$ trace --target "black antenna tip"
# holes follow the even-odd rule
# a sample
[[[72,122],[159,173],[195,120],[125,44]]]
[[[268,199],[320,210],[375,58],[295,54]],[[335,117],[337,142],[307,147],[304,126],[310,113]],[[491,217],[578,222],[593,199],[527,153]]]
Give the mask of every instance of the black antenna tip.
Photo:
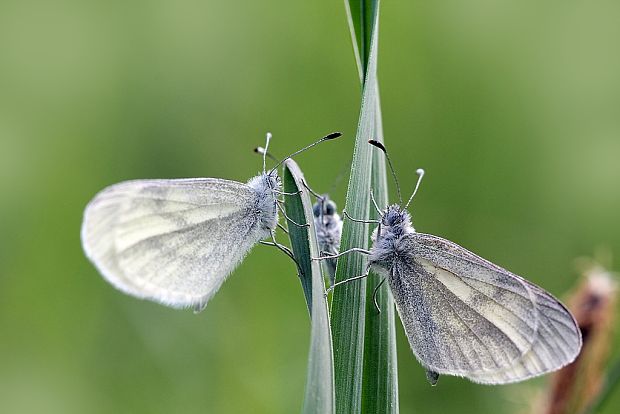
[[[343,135],[342,134],[341,132],[333,132],[329,134],[322,138],[322,140],[329,140],[338,138]]]
[[[369,140],[368,143],[380,149],[384,152],[386,152],[386,148],[385,147],[381,142],[374,140]]]

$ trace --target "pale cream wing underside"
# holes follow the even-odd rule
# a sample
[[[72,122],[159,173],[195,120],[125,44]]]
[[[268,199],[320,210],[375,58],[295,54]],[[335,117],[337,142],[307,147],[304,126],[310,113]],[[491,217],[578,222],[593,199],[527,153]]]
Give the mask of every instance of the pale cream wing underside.
[[[82,227],[82,244],[87,255],[107,280],[120,290],[137,297],[153,300],[174,307],[203,306],[219,288],[227,276],[260,237],[256,207],[257,193],[245,184],[227,180],[207,178],[203,179],[147,180],[127,181],[105,188],[86,207]]]
[[[519,381],[558,369],[573,361],[581,348],[581,336],[573,317],[560,302],[542,289],[451,242],[432,235],[414,233],[410,247],[414,254],[414,262],[410,269],[416,273],[417,288],[412,286],[424,309],[419,306],[408,307],[397,301],[399,312],[409,314],[410,326],[422,331],[407,332],[412,348],[425,367],[439,373],[464,376],[476,382],[493,384]]]

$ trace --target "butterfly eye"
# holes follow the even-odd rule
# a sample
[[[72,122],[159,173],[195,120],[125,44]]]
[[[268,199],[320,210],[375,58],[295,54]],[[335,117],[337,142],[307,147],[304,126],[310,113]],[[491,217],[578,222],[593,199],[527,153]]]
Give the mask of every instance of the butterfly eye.
[[[313,207],[313,213],[315,217],[319,217],[321,213],[321,208],[320,203],[316,203]]]
[[[325,207],[325,214],[328,215],[332,215],[335,213],[336,207],[336,205],[332,200],[328,201]]]

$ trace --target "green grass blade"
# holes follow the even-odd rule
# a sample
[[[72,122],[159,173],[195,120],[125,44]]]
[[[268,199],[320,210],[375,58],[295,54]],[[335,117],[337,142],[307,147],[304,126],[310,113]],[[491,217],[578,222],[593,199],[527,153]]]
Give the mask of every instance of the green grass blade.
[[[376,275],[371,274],[366,283],[365,294],[365,322],[363,327],[363,371],[361,395],[361,405],[363,412],[377,412],[398,413],[398,389],[395,332],[395,313],[392,296],[386,283],[377,291],[377,301],[382,313],[378,314],[375,308],[373,295],[375,288],[382,280]],[[368,118],[365,123],[372,124],[372,134],[365,136],[383,142],[380,105],[376,72],[379,5],[379,0],[347,0],[345,3],[348,15],[350,28],[360,79],[364,80],[364,99],[356,146],[366,143],[360,140],[366,131],[360,133],[364,117]],[[385,159],[379,151],[372,151],[372,166],[370,179],[375,197],[380,207],[387,206],[388,200]],[[368,214],[372,218],[378,218],[378,213],[371,207]],[[340,399],[340,390],[338,378],[336,381],[338,398]],[[350,406],[343,406],[343,412],[350,407],[355,407],[353,401]],[[375,101],[373,106],[368,105],[370,100]],[[339,366],[339,356],[335,362]],[[360,200],[366,204],[368,200]],[[358,334],[362,328],[358,326]],[[339,400],[337,406],[342,406]]]
[[[312,317],[313,293],[312,279],[313,265],[310,259],[312,243],[316,244],[315,240],[308,237],[308,229],[304,228],[288,223],[289,238],[291,243],[291,248],[300,268],[300,272],[299,277],[309,313]],[[284,204],[286,213],[291,219],[300,224],[313,221],[306,218],[303,202],[302,193],[295,196],[284,196]],[[302,174],[297,165],[291,160],[287,160],[284,165],[282,179],[284,192],[293,193],[299,191],[297,180],[294,174],[298,172]]]
[[[364,344],[366,313],[366,281],[362,280],[341,285],[335,289],[332,304],[332,332],[334,344],[334,359],[336,395],[336,412],[341,413],[361,412],[362,408],[362,400],[364,357]],[[372,180],[373,148],[367,143],[368,139],[377,139],[377,129],[380,124],[378,109],[378,94],[376,74],[377,59],[376,51],[378,38],[377,30],[371,30],[372,37],[368,54],[368,63],[365,70],[366,76],[363,89],[362,103],[355,144],[351,172],[344,209],[354,218],[369,218],[370,187]],[[342,234],[341,251],[354,247],[368,248],[369,243],[369,226],[345,220]],[[336,275],[337,281],[364,274],[367,262],[366,257],[356,253],[339,258]],[[365,3],[356,8],[351,1],[349,7],[350,17],[355,10],[367,11]],[[378,14],[373,12],[373,28],[377,26]],[[375,6],[373,10],[377,10],[378,2],[374,2]]]
[[[381,282],[380,276],[372,273],[367,280],[366,316],[362,404],[364,413],[399,413],[397,364],[395,322],[395,310],[392,296],[387,283],[383,283],[377,292],[376,298],[381,312],[377,312],[374,302],[373,294],[377,285]],[[380,151],[373,151],[371,182],[375,198],[380,207],[386,206],[388,202],[388,192],[385,157]],[[377,91],[377,116],[376,139],[383,142],[379,97]],[[375,208],[370,208],[371,218],[378,219],[379,215]]]
[[[345,3],[354,50],[360,78],[362,81],[366,76],[366,69],[368,65],[368,59],[370,52],[375,13],[379,6],[379,0],[345,0]]]
[[[335,409],[334,374],[331,334],[329,322],[327,303],[324,293],[324,281],[319,261],[311,261],[311,257],[318,257],[319,253],[313,221],[312,205],[308,193],[302,183],[303,175],[297,164],[292,160],[287,160],[284,165],[283,186],[285,192],[295,193],[301,190],[300,194],[293,196],[289,195],[285,196],[285,206],[287,214],[292,220],[299,224],[309,223],[311,227],[303,228],[292,224],[288,226],[291,245],[294,255],[300,266],[302,274],[300,276],[305,298],[310,312],[312,324],[307,376],[303,409],[302,413],[333,413]]]

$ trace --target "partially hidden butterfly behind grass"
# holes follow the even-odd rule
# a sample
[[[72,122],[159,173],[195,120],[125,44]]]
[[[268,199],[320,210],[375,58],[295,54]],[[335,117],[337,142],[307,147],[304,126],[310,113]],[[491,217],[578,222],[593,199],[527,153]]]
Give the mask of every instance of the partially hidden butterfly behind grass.
[[[318,245],[322,254],[331,255],[335,255],[339,252],[343,221],[337,211],[337,206],[335,202],[329,198],[328,194],[323,194],[313,206],[314,224]],[[336,259],[327,259],[325,262],[330,283],[330,285],[334,285],[334,280],[336,268]]]

